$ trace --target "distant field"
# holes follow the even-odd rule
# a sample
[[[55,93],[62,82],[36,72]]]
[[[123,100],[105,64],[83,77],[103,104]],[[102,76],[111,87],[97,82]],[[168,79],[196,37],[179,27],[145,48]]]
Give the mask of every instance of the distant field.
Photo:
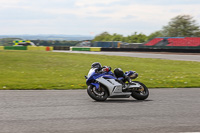
[[[155,59],[149,59],[126,57],[109,56],[101,55],[91,55],[81,54],[65,53],[43,52],[19,51],[0,51],[0,89],[85,89],[86,87],[84,76],[85,74],[86,76],[90,67],[93,62],[99,62],[103,65],[107,65],[113,68],[120,67],[125,71],[132,70],[138,71],[140,77],[136,80],[144,83],[150,88],[167,88],[190,87],[200,87],[200,62],[182,61],[178,61]]]

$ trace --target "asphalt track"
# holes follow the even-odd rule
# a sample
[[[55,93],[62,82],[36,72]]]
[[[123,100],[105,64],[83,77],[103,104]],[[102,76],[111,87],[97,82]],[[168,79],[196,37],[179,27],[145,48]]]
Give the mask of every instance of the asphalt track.
[[[200,132],[200,88],[180,88],[178,89],[150,89],[150,95],[148,99],[144,101],[137,101],[132,98],[124,99],[109,99],[104,102],[95,102],[87,95],[86,90],[0,90],[0,133],[141,133],[163,133],[170,132],[168,133]]]
[[[126,99],[109,99],[104,102],[96,102],[90,99],[85,90],[0,90],[0,133],[141,133],[163,133],[167,132],[171,133],[200,132],[200,88],[180,88],[178,89],[150,89],[150,95],[148,99],[144,101],[137,101],[132,98]],[[83,52],[67,51],[73,53],[100,54],[106,55],[125,56],[144,58],[153,58],[174,60],[195,61],[200,62],[200,55],[198,54],[194,55],[165,53],[149,53],[127,52]],[[56,52],[68,52],[66,51],[53,51]]]
[[[173,60],[190,61],[195,61],[200,62],[200,53],[178,53],[162,52],[95,52],[89,51],[91,52],[83,51],[66,51],[54,50],[54,52],[58,52],[75,53],[92,54],[108,55],[119,56],[137,57],[140,58],[151,58],[162,59]]]

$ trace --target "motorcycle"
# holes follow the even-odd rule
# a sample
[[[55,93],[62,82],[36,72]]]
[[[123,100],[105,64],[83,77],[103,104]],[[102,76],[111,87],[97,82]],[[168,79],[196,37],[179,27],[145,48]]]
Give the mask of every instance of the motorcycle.
[[[149,91],[147,87],[142,83],[138,81],[132,81],[132,79],[134,79],[138,77],[138,74],[134,71],[129,71],[124,73],[125,76],[119,77],[118,75],[117,77],[114,71],[114,75],[111,71],[107,72],[97,72],[95,68],[91,68],[87,76],[85,76],[86,80],[86,83],[88,87],[87,90],[88,95],[93,99],[97,101],[104,101],[108,98],[128,98],[131,96],[137,100],[143,100],[147,99],[149,95]],[[129,79],[128,84],[125,80],[125,79],[126,76]]]

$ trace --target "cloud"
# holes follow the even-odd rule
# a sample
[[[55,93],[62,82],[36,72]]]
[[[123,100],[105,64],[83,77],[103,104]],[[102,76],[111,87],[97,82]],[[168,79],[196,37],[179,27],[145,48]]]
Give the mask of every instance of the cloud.
[[[0,4],[2,5],[3,4],[14,4],[18,3],[22,1],[25,1],[23,0],[0,0]]]
[[[116,2],[116,4],[130,5],[131,4],[147,5],[160,5],[164,6],[163,5],[167,6],[172,5],[187,5],[200,4],[200,1],[194,0],[150,0],[146,1],[142,0],[130,0],[132,1],[128,0],[124,0],[122,1]]]
[[[88,0],[76,0],[75,5],[80,7],[95,6],[102,5],[100,6],[108,5],[115,2],[122,1],[120,0],[102,0],[96,1],[92,0],[94,1]]]
[[[87,32],[93,31],[97,34],[101,32],[106,31],[113,33],[116,32],[120,34],[127,34],[136,32],[142,32],[148,34],[155,31],[160,29],[169,22],[171,18],[181,14],[188,14],[195,17],[194,18],[199,24],[200,20],[200,1],[192,0],[175,0],[171,1],[163,0],[164,1],[156,0],[147,1],[135,0],[103,0],[99,1],[95,0],[52,0],[33,0],[35,1],[27,0],[0,0],[0,28],[5,30],[1,30],[0,34],[4,34],[1,31],[12,31],[7,29],[13,24],[12,29],[17,29],[24,28],[23,32],[27,30],[25,29],[30,29],[36,33],[45,32],[52,32],[70,34],[74,33],[77,34],[81,33],[84,34]]]

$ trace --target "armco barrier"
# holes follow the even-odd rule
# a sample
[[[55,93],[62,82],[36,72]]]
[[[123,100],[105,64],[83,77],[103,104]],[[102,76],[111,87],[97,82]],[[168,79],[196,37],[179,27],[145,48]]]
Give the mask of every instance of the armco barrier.
[[[27,50],[27,47],[25,46],[4,46],[4,50]]]
[[[54,45],[53,50],[70,50],[70,47],[68,46],[55,46]]]
[[[158,48],[153,47],[155,48],[151,47],[153,48],[147,47],[149,48],[145,47],[141,48],[143,47],[139,48],[101,48],[101,51],[125,51],[129,52],[127,51],[132,52],[136,51],[141,52],[175,52],[190,53],[200,53],[200,48],[196,48],[198,47],[191,49],[187,49],[173,48],[163,49],[165,48],[160,48],[156,47]]]
[[[90,51],[90,47],[70,47],[70,50],[73,51]]]
[[[101,51],[101,47],[90,47],[90,51]]]
[[[101,51],[133,51],[135,49],[131,48],[103,48],[102,46]]]
[[[0,46],[0,50],[4,50],[4,46]]]

